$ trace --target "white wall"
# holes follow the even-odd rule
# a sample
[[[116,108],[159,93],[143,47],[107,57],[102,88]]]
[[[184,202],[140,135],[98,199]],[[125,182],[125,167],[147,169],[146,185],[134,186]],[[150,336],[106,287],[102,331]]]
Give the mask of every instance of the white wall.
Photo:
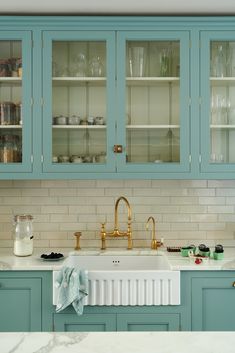
[[[183,0],[170,0],[166,1],[152,0],[145,0],[141,1],[131,0],[68,0],[64,1],[60,0],[42,0],[38,1],[26,0],[13,0],[11,1],[1,1],[0,13],[70,13],[74,14],[89,13],[95,14],[106,13],[119,13],[142,14],[146,13],[151,14],[185,14],[189,13],[196,14],[224,14],[226,13],[230,15],[235,14],[235,4],[234,0],[225,0],[221,1],[217,0],[199,0],[195,1]]]

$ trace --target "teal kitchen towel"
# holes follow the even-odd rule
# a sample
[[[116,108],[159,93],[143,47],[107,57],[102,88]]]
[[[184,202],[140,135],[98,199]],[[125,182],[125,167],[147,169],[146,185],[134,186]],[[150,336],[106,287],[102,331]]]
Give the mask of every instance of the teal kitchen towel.
[[[56,312],[59,312],[63,310],[67,307],[72,304],[74,308],[78,315],[83,315],[83,305],[84,299],[88,294],[88,272],[85,270],[76,268],[68,267],[63,267],[59,273],[56,282],[58,289],[58,297],[57,301]]]

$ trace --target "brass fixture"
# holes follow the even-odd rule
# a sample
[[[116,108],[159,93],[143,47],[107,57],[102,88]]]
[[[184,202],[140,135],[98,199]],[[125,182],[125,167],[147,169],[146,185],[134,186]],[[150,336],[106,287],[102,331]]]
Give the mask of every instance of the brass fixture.
[[[149,228],[149,223],[151,220],[153,224],[152,227],[152,236],[151,245],[151,249],[153,249],[157,250],[158,246],[158,241],[157,243],[155,231],[156,229],[156,225],[154,217],[150,216],[147,221],[146,224],[146,230],[150,229]]]
[[[232,287],[235,287],[235,282],[233,282],[232,285]]]
[[[131,209],[130,205],[128,201],[125,197],[121,196],[117,200],[115,204],[115,215],[114,226],[114,230],[110,232],[107,232],[105,228],[105,223],[101,223],[101,233],[100,231],[102,245],[101,246],[101,250],[105,250],[106,248],[106,237],[127,237],[128,239],[128,245],[127,249],[130,250],[133,248],[132,238],[131,221]],[[118,225],[118,208],[120,200],[124,201],[127,207],[128,213],[127,231],[120,231]]]
[[[75,250],[81,250],[80,243],[80,238],[82,234],[81,232],[75,232],[74,235],[76,238],[76,245],[74,249]]]

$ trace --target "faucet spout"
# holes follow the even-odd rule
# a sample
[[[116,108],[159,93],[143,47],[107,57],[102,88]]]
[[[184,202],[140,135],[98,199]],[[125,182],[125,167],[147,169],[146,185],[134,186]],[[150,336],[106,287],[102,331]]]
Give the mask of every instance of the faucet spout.
[[[107,232],[105,228],[105,224],[102,224],[100,235],[101,235],[102,244],[101,249],[104,250],[106,249],[106,237],[127,237],[128,239],[128,245],[127,249],[130,250],[133,248],[132,240],[131,219],[132,216],[131,212],[131,208],[129,203],[127,199],[123,196],[122,196],[117,199],[117,200],[115,204],[114,228],[112,232]],[[127,207],[128,214],[127,227],[127,231],[121,231],[119,230],[118,217],[118,209],[120,201],[124,201]]]
[[[146,230],[150,229],[149,228],[149,224],[151,220],[152,222],[152,236],[151,245],[151,249],[153,249],[157,250],[158,244],[157,245],[156,234],[156,223],[154,217],[150,216],[147,221],[146,224]]]
[[[131,223],[131,209],[128,199],[123,196],[122,196],[118,198],[115,204],[115,218],[114,227],[117,231],[118,229],[118,208],[120,201],[124,201],[127,207],[128,213],[128,224]]]

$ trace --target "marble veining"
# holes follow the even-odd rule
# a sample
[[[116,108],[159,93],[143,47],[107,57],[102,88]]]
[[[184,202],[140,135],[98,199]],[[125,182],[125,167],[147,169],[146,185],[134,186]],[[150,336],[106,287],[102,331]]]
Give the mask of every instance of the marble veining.
[[[1,353],[94,353],[185,353],[234,353],[235,339],[235,332],[109,332],[77,333],[47,333],[0,333]]]

